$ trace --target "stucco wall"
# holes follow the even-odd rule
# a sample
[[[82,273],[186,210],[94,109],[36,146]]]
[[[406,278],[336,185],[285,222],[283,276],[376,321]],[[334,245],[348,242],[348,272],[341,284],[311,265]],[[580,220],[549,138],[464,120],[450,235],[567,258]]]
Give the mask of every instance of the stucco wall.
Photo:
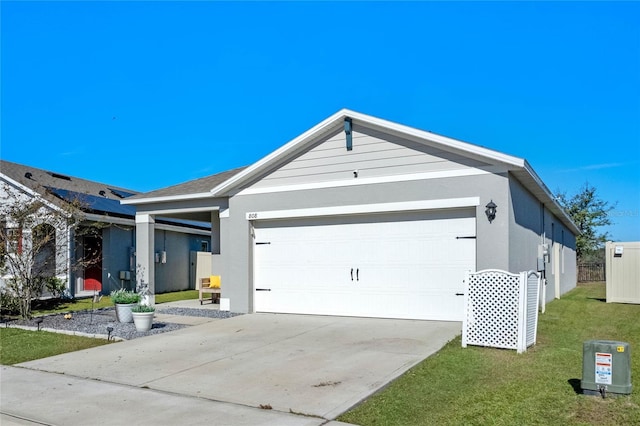
[[[121,282],[119,278],[119,271],[130,271],[130,248],[134,246],[134,231],[133,226],[129,227],[119,226],[112,225],[102,230],[102,244],[103,256],[102,265],[103,271],[102,284],[102,294],[110,294],[110,292],[119,288],[123,285],[129,289],[135,288],[134,280]],[[133,279],[134,274],[132,271],[131,275]]]
[[[577,272],[575,248],[575,236],[568,228],[512,176],[509,181],[510,216],[509,221],[509,244],[510,248],[509,267],[510,272],[516,272],[532,270],[538,270],[538,248],[540,244],[547,244],[549,248],[549,261],[545,263],[543,271],[547,281],[546,294],[546,301],[548,302],[574,288],[577,283]]]
[[[155,253],[166,251],[166,263],[159,262],[154,264],[155,270],[155,294],[182,290],[188,290],[191,286],[190,279],[190,252],[200,250],[200,245],[203,240],[210,241],[210,237],[181,233],[167,230],[155,229]]]
[[[477,226],[477,269],[508,268],[509,257],[508,242],[508,214],[505,208],[492,223],[488,222],[484,212],[486,204],[492,199],[495,203],[506,207],[508,203],[508,185],[506,175],[486,174],[478,176],[388,183],[347,187],[315,189],[304,191],[278,192],[266,194],[240,195],[231,198],[229,202],[230,210],[229,218],[221,218],[221,257],[213,262],[220,267],[218,271],[223,276],[222,296],[231,299],[231,310],[241,312],[249,312],[253,311],[251,228],[250,223],[246,218],[246,212],[252,212],[352,205],[385,203],[470,197],[480,197],[480,205],[476,208]]]

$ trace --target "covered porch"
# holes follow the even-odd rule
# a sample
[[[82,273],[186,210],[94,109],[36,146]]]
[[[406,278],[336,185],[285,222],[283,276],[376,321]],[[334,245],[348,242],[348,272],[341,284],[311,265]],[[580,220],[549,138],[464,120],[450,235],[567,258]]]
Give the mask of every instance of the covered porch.
[[[163,261],[164,252],[157,246],[156,233],[157,222],[171,219],[196,223],[208,223],[212,226],[210,235],[211,243],[210,248],[212,269],[210,273],[220,274],[220,215],[227,209],[220,205],[202,207],[183,207],[168,209],[159,209],[155,206],[145,206],[139,209],[136,213],[135,221],[136,225],[135,246],[136,276],[137,283],[148,290],[147,302],[155,305],[156,281],[156,269],[155,264]]]
[[[223,228],[221,224],[229,215],[229,200],[225,197],[214,197],[210,190],[243,169],[236,169],[170,187],[130,197],[120,202],[134,206],[136,210],[135,218],[136,230],[135,258],[139,284],[148,286],[149,293],[148,300],[150,304],[155,304],[156,281],[154,265],[158,251],[155,239],[155,231],[158,221],[177,220],[198,223],[209,223],[211,227],[210,244],[212,270],[209,273],[224,276],[224,264],[221,251]]]

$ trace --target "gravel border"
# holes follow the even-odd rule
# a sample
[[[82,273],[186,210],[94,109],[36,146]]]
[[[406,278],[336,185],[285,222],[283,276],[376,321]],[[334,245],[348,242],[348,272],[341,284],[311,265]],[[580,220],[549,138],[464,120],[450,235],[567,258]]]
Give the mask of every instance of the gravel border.
[[[110,334],[111,340],[128,340],[178,330],[189,326],[165,321],[154,320],[151,330],[144,332],[138,332],[133,323],[121,323],[117,321],[114,308],[101,308],[94,311],[84,311],[72,312],[70,320],[65,318],[64,313],[58,314],[51,314],[32,318],[31,320],[3,320],[4,327],[12,327],[33,330],[41,330],[97,338],[109,338],[107,327],[113,328]],[[241,315],[237,313],[188,308],[163,308],[157,305],[156,312],[162,314],[185,316],[217,318],[223,319]]]

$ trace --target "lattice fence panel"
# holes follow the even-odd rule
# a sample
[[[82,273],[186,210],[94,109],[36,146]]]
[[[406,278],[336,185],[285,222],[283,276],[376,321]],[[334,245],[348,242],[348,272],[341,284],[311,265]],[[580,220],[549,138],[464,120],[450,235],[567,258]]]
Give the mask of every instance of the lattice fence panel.
[[[527,308],[526,317],[526,346],[528,347],[536,343],[538,314],[538,305],[540,286],[540,275],[535,272],[529,272],[527,275],[527,299],[526,304]]]
[[[467,334],[467,344],[513,349],[517,349],[518,339],[519,298],[520,275],[501,271],[484,271],[476,274],[469,274],[469,278],[467,295],[468,301],[466,314],[468,319]]]
[[[498,270],[487,270],[467,274],[465,297],[465,315],[463,325],[462,345],[466,348],[467,344],[510,349],[515,349],[519,352],[524,352],[527,347],[535,343],[537,328],[539,291],[540,287],[540,275],[533,271],[516,274]]]

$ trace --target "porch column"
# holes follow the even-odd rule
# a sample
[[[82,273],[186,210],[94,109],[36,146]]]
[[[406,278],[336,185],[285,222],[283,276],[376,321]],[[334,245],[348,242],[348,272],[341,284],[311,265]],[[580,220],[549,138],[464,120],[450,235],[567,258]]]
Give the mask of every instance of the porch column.
[[[155,271],[154,252],[155,246],[154,242],[155,236],[155,216],[146,214],[136,214],[136,280],[138,285],[148,285],[149,295],[141,302],[144,304],[155,305]]]

